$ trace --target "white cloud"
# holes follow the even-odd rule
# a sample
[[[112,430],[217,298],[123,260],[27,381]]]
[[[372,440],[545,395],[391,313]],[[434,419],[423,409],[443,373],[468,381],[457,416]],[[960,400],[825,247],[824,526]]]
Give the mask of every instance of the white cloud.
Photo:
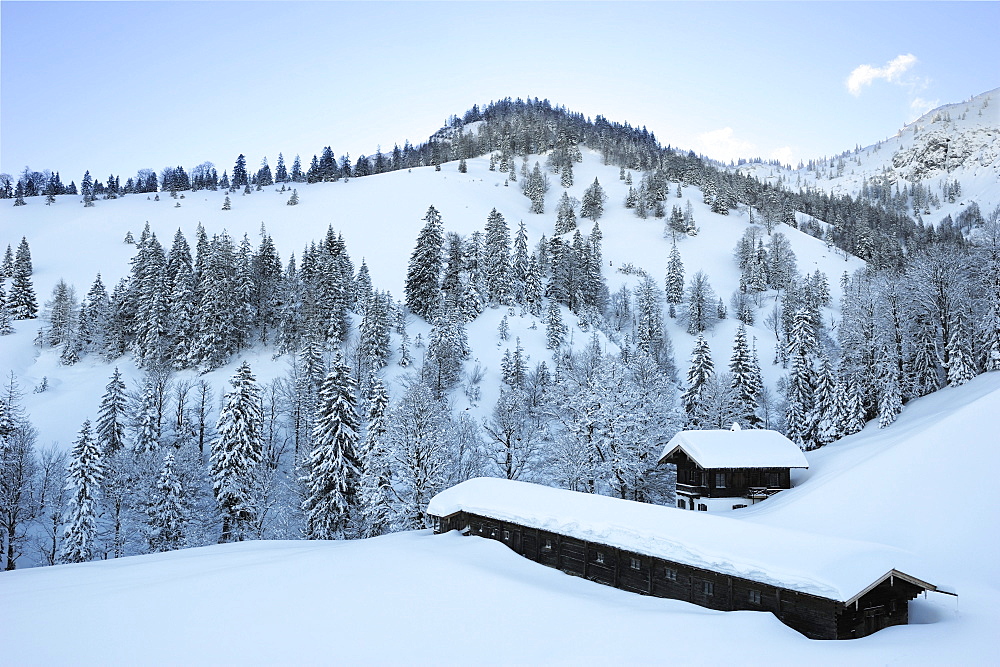
[[[734,137],[734,131],[730,126],[700,134],[697,136],[696,151],[712,159],[728,162],[735,161],[739,158],[750,158],[756,155],[756,147],[753,143]]]
[[[850,93],[855,96],[859,96],[864,86],[870,85],[876,80],[880,79],[894,83],[899,83],[903,74],[917,62],[917,58],[912,53],[897,56],[882,67],[875,67],[871,65],[860,65],[851,72],[846,81],[846,85]]]

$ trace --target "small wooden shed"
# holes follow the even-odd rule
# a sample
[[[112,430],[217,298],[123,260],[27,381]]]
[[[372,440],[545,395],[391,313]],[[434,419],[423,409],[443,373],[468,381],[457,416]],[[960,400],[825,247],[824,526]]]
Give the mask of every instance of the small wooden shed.
[[[677,466],[676,498],[678,508],[705,511],[737,509],[760,501],[784,489],[791,488],[791,468],[808,468],[808,462],[798,446],[780,433],[770,430],[740,430],[735,424],[733,430],[694,430],[678,432],[666,445],[659,459],[660,464],[672,463]]]
[[[433,497],[428,507],[438,534],[452,530],[499,541],[522,556],[564,572],[635,593],[682,600],[713,609],[769,611],[787,625],[814,639],[846,639],[865,636],[885,627],[908,623],[908,602],[924,591],[948,592],[911,573],[921,571],[912,554],[885,546],[792,531],[735,519],[501,479],[482,478],[466,481]]]

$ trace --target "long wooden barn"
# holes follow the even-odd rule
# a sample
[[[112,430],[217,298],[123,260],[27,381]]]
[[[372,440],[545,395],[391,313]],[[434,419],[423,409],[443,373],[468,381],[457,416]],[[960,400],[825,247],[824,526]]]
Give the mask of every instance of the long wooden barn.
[[[454,530],[499,541],[522,556],[564,572],[636,593],[686,601],[713,609],[769,611],[787,625],[813,639],[847,639],[866,636],[885,627],[908,623],[908,602],[924,591],[948,592],[908,572],[918,571],[911,553],[885,546],[781,529],[725,517],[506,480],[481,478],[466,481],[433,497],[428,507],[438,533]]]

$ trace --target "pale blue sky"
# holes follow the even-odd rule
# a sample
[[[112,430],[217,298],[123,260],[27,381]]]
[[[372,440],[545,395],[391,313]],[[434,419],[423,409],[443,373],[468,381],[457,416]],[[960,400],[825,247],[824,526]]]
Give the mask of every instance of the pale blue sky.
[[[266,155],[273,168],[280,150],[289,164],[297,152],[305,164],[326,145],[353,157],[425,139],[451,115],[502,97],[540,97],[589,115],[648,127],[663,142],[728,160],[738,155],[797,160],[831,154],[884,139],[934,103],[952,103],[1000,86],[1000,2],[782,2],[504,3],[482,2],[4,2],[0,4],[0,171],[17,175],[23,168],[59,170],[64,182],[79,182],[86,168],[102,181],[111,172],[125,179],[140,169],[214,162],[222,173],[242,151],[253,167]],[[856,70],[853,92],[846,84]]]

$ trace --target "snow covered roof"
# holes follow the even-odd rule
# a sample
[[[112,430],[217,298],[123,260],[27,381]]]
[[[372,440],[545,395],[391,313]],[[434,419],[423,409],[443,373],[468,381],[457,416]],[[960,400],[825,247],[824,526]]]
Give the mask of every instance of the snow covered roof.
[[[678,432],[666,445],[660,457],[661,461],[678,450],[682,451],[690,458],[703,468],[766,468],[771,467],[808,468],[808,463],[800,448],[780,433],[770,430],[694,430]]]
[[[924,568],[910,552],[879,544],[849,540],[779,528],[738,519],[495,478],[476,478],[459,484],[434,496],[428,506],[428,514],[444,517],[462,511],[583,540],[617,547],[628,551],[843,602],[848,604],[886,577],[896,576],[937,591],[920,573]]]

